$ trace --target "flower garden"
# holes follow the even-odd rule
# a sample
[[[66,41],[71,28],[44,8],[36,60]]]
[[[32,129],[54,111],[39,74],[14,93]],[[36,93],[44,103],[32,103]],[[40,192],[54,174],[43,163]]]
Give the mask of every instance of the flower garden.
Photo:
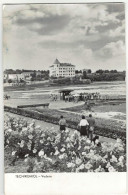
[[[4,141],[5,145],[5,151],[6,161],[8,162],[8,166],[15,167],[16,162],[21,161],[23,162],[21,166],[24,165],[26,168],[26,172],[32,173],[55,172],[126,172],[126,145],[121,139],[117,139],[115,143],[102,142],[100,146],[97,141],[95,144],[85,137],[81,137],[79,131],[75,130],[71,135],[68,128],[60,133],[57,132],[54,128],[42,130],[40,126],[37,126],[34,120],[30,123],[25,119],[20,117],[18,119],[10,116],[6,114],[4,125],[4,131],[5,137]]]

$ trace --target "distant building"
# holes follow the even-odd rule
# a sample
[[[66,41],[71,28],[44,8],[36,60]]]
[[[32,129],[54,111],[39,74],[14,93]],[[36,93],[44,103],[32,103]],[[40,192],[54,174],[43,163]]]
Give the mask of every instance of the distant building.
[[[24,80],[24,76],[21,74],[4,74],[4,80],[6,77],[7,82],[9,81],[7,80],[11,80],[15,82],[21,81],[20,80],[20,79]]]
[[[32,73],[33,75],[33,71],[29,72],[22,72],[21,74],[25,77],[30,77],[31,75]]]
[[[49,69],[50,73],[50,76],[61,77],[74,77],[75,75],[75,65],[74,65],[67,63],[60,63],[58,59],[56,59],[53,64],[54,65],[51,65]]]
[[[33,74],[33,71],[29,72],[24,72],[20,73],[23,75],[25,81],[30,81],[32,77],[31,75]]]
[[[36,76],[41,76],[43,74],[39,71],[36,71]]]

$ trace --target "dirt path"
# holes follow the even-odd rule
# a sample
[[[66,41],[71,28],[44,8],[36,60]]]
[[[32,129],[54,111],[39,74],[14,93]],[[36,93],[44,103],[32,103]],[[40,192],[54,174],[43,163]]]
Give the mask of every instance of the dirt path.
[[[45,122],[44,121],[36,120],[34,118],[35,123],[41,127],[42,131],[47,129],[51,129],[51,132],[54,128],[58,133],[59,131],[59,125],[54,124]],[[31,123],[33,119],[31,118],[22,116],[15,114],[7,112],[5,112],[5,115],[6,113],[5,118],[6,120],[6,116],[7,115],[11,117],[18,118],[16,119],[20,118],[23,118],[27,120],[27,121]],[[99,136],[100,137],[100,141],[102,142],[106,141],[104,142],[110,142],[114,143],[117,141],[115,140],[110,138]],[[71,134],[73,133],[74,129],[68,128],[69,129]]]

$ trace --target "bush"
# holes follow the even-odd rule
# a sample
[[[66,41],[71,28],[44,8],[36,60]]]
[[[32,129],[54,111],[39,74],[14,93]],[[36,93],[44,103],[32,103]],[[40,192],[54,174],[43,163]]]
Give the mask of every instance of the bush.
[[[116,143],[108,143],[104,142],[99,145],[99,141],[97,140],[96,144],[93,143],[85,137],[81,137],[79,132],[75,131],[71,136],[68,129],[60,133],[56,133],[53,128],[42,131],[40,127],[36,126],[35,122],[29,123],[25,120],[8,117],[8,118],[5,122],[4,126],[5,132],[5,146],[9,153],[10,151],[9,157],[11,154],[11,165],[15,165],[15,163],[18,159],[22,158],[26,163],[27,168],[27,172],[114,172],[119,171],[117,172],[122,172],[126,171],[126,153],[125,144],[118,138]]]

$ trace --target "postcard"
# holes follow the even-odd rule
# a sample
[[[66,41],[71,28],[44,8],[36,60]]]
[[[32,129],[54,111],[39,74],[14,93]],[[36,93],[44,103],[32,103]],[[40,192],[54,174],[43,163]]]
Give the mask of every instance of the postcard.
[[[5,183],[5,194],[9,195],[42,194],[60,195],[85,194],[120,194],[126,193],[126,113],[126,66],[125,33],[125,2],[102,2],[80,3],[67,2],[65,3],[37,3],[3,4],[3,59],[2,63],[3,67],[4,113],[4,161]]]

